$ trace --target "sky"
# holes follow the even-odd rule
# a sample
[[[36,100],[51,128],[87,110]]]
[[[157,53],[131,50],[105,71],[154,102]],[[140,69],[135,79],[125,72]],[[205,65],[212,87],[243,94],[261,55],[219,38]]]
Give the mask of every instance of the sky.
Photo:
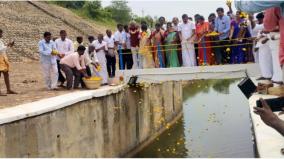
[[[144,16],[149,15],[153,16],[152,17],[156,16],[158,17],[162,16],[166,17],[167,20],[171,20],[173,17],[177,17],[181,20],[181,15],[185,13],[192,17],[197,13],[204,16],[207,20],[208,15],[213,12],[215,12],[218,7],[223,7],[226,13],[228,11],[228,7],[226,5],[226,0],[175,0],[177,1],[171,0],[128,0],[128,5],[132,10],[132,12],[140,16],[142,16],[142,12],[144,12]],[[102,0],[102,4],[104,7],[110,4],[110,0]],[[234,11],[236,11],[235,10],[234,6],[232,6]]]

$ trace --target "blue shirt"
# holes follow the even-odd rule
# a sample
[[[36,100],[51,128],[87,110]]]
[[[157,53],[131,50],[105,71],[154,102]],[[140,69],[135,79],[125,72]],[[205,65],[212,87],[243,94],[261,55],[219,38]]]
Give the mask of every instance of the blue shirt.
[[[268,1],[252,0],[236,0],[235,3],[236,8],[239,10],[250,13],[255,13],[263,11],[269,8],[279,7],[281,8],[282,16],[284,16],[284,1],[282,0],[272,0]]]
[[[56,49],[55,43],[52,41],[51,40],[48,44],[45,39],[44,39],[39,42],[39,47],[40,59],[41,63],[46,64],[56,64],[56,56],[51,55],[52,50],[55,49]]]
[[[130,34],[124,31],[122,33],[123,41],[125,41],[126,47],[126,49],[131,49],[130,36]]]
[[[220,18],[221,17],[217,17],[215,20],[215,31],[220,32],[218,33],[222,32],[223,34],[218,37],[220,38],[218,39],[223,40],[229,37],[230,27],[230,25],[231,21],[229,16],[224,15],[224,16]]]

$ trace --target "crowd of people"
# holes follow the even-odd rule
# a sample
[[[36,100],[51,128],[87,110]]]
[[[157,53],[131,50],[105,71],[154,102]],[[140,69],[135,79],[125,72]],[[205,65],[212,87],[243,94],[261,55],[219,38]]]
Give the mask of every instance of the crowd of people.
[[[284,1],[247,1],[241,0],[239,1],[235,1],[235,5],[237,9],[242,10],[246,12],[254,13],[262,11],[265,11],[265,17],[263,22],[263,26],[259,26],[262,30],[257,38],[256,51],[258,50],[259,54],[259,61],[262,78],[268,80],[277,80],[281,81],[280,84],[284,82],[284,78],[283,74],[284,70],[283,64],[284,65]],[[284,121],[279,118],[275,113],[273,113],[269,105],[261,98],[262,108],[258,107],[254,107],[254,112],[260,116],[264,123],[278,131],[282,135],[284,136]],[[283,90],[283,85],[282,87],[278,87]],[[280,112],[279,115],[284,113]]]
[[[279,85],[283,85],[284,59],[284,13],[283,2],[279,1],[236,1],[236,7],[240,10],[248,12],[257,13],[255,21],[253,13],[246,16],[243,12],[237,11],[234,15],[229,3],[229,10],[225,16],[223,8],[218,8],[215,13],[210,14],[207,23],[203,16],[198,14],[194,15],[194,20],[186,14],[182,15],[182,22],[176,17],[167,23],[165,17],[160,17],[154,29],[149,28],[147,23],[143,22],[139,25],[132,21],[129,25],[117,24],[117,30],[113,35],[111,30],[106,30],[106,35],[99,34],[96,39],[93,35],[88,37],[88,42],[84,42],[83,36],[78,36],[75,42],[67,38],[67,32],[61,29],[59,38],[53,38],[51,32],[45,32],[42,40],[38,43],[39,48],[40,60],[44,76],[46,87],[50,90],[55,90],[67,81],[66,89],[76,89],[85,86],[82,77],[100,76],[102,79],[102,85],[106,85],[109,78],[115,77],[116,66],[118,57],[119,69],[142,69],[146,68],[185,67],[220,64],[232,64],[250,62],[255,62],[259,63],[261,74],[260,80],[267,80]],[[0,78],[3,74],[7,90],[7,94],[17,94],[10,88],[9,71],[9,64],[6,52],[7,48],[13,47],[14,42],[10,42],[5,45],[1,38],[4,31],[0,30]],[[255,112],[260,115],[264,122],[268,125],[274,128],[284,135],[284,122],[277,117],[270,109],[266,102],[262,99],[263,108],[255,108]],[[7,95],[0,92],[0,96]]]
[[[127,25],[117,24],[117,30],[113,34],[111,30],[107,29],[105,35],[100,34],[96,37],[89,35],[87,43],[82,36],[78,36],[74,42],[68,38],[66,30],[61,30],[59,34],[60,38],[52,37],[51,32],[45,32],[42,39],[39,43],[39,53],[45,81],[47,88],[52,90],[67,83],[66,87],[69,89],[77,88],[80,86],[85,87],[82,77],[100,76],[102,79],[102,85],[108,84],[109,78],[115,77],[115,72],[118,64],[120,70],[129,69],[161,68],[172,67],[188,67],[208,65],[231,64],[237,64],[249,62],[258,62],[260,66],[262,77],[259,79],[264,79],[271,80],[275,83],[282,84],[282,72],[278,58],[279,44],[279,27],[269,31],[265,30],[263,23],[265,15],[262,11],[256,15],[248,14],[238,11],[234,14],[231,8],[231,4],[228,4],[229,10],[226,15],[223,8],[217,8],[215,13],[210,14],[207,22],[202,15],[196,14],[193,19],[186,14],[181,15],[181,22],[177,16],[167,22],[164,17],[160,17],[154,28],[149,28],[148,24],[143,21],[139,24],[133,21]],[[0,71],[7,77],[4,71]],[[2,41],[3,49],[4,45]]]
[[[219,64],[231,64],[258,61],[258,51],[253,44],[257,35],[262,29],[264,14],[260,13],[256,16],[257,22],[252,14],[248,19],[242,12],[237,11],[235,15],[230,10],[225,16],[223,7],[216,10],[217,16],[213,13],[209,15],[207,23],[203,16],[198,14],[194,16],[195,24],[192,18],[186,14],[182,15],[182,22],[176,17],[170,22],[166,22],[165,17],[160,17],[154,29],[148,27],[146,21],[139,24],[132,22],[128,25],[117,24],[117,30],[113,35],[111,30],[106,30],[106,35],[100,34],[96,37],[92,36],[88,36],[88,42],[85,42],[82,36],[77,37],[75,43],[67,38],[67,34],[65,30],[60,30],[60,38],[52,38],[51,33],[45,31],[44,38],[39,43],[39,49],[44,76],[48,89],[57,89],[57,79],[62,87],[66,80],[68,89],[77,88],[80,86],[85,87],[81,77],[99,76],[103,79],[102,84],[104,85],[108,83],[108,79],[115,77],[115,72],[118,64],[120,70],[129,69],[162,68],[169,67],[188,67]]]

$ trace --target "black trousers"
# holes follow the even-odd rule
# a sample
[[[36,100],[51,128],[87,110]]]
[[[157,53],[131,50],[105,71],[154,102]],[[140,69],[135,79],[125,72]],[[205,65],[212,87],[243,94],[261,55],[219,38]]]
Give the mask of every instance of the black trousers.
[[[79,84],[80,84],[81,76],[81,72],[76,69],[77,68],[72,68],[67,65],[63,64],[61,64],[61,67],[66,76],[67,80],[67,89],[71,89],[72,87],[74,88],[78,88]]]
[[[198,57],[199,57],[198,50],[198,44],[194,44],[195,51],[196,59],[197,59],[196,62],[197,66],[199,66],[199,62]]]
[[[61,69],[60,60],[57,60],[58,73],[59,77],[58,75],[58,81],[62,83],[64,83],[66,80],[61,71]]]
[[[117,57],[113,56],[106,55],[107,63],[107,68],[108,74],[110,78],[115,77],[116,65],[116,58]]]
[[[120,70],[124,70],[126,65],[126,69],[131,69],[133,65],[133,60],[131,52],[131,49],[126,49],[122,50],[122,58],[123,62],[122,63],[122,68],[120,63]]]

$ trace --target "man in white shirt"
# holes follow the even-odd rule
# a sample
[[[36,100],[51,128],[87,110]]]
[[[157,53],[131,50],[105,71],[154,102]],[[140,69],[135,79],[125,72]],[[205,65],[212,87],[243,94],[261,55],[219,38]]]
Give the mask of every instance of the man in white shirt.
[[[57,89],[58,73],[58,68],[56,60],[57,56],[55,53],[56,49],[56,47],[54,41],[50,40],[52,39],[51,34],[50,32],[45,32],[43,36],[44,36],[42,40],[40,41],[38,45],[39,45],[40,61],[42,68],[43,73],[46,86],[48,90],[55,90]]]
[[[182,47],[182,52],[183,66],[185,67],[189,67],[196,66],[196,59],[194,47],[195,30],[195,26],[194,23],[188,20],[188,16],[189,15],[185,14],[183,16],[182,14],[183,23],[180,24],[178,29]]]
[[[268,41],[269,41],[268,34],[266,33],[259,32],[256,40],[257,42],[255,48],[258,50],[259,54],[259,63],[261,75],[261,77],[256,80],[260,80],[260,82],[265,81],[263,80],[268,81],[266,80],[270,81],[273,75],[273,67],[271,50],[269,46]]]
[[[2,73],[4,75],[4,79],[7,90],[7,94],[17,94],[16,92],[12,91],[10,86],[9,71],[9,63],[6,53],[6,51],[8,47],[12,47],[14,44],[14,42],[11,42],[6,45],[8,46],[5,46],[3,41],[2,40],[3,32],[0,28],[0,78]],[[1,92],[0,90],[0,96],[5,96],[7,95],[1,94]]]
[[[256,19],[257,17],[257,22],[256,22],[254,27],[252,27],[252,37],[255,38],[257,37],[259,32],[261,32],[264,28],[263,22],[264,16],[264,14],[263,13],[259,13],[258,15],[257,13]],[[256,63],[259,63],[259,53],[258,49],[255,49],[256,43],[254,40],[253,47],[253,52],[254,58]]]
[[[165,17],[161,16],[159,19],[159,22],[161,26],[161,29],[165,31],[167,30],[166,20]]]
[[[130,45],[130,41],[126,40],[129,39],[126,37],[130,37],[130,35],[128,36],[126,32],[122,30],[124,29],[122,24],[118,24],[117,27],[118,30],[116,31],[114,35],[115,43],[116,47],[118,48],[119,58],[120,70],[124,70],[126,64],[127,69],[131,69],[133,64],[131,53],[131,49],[126,46]]]
[[[88,45],[91,45],[95,39],[95,37],[91,35],[89,36],[88,37],[88,43],[89,41]]]
[[[84,55],[86,67],[86,74],[87,72],[88,76],[92,76],[94,73],[93,74],[94,70],[93,65],[96,69],[99,65],[99,62],[95,51],[95,47],[93,45],[89,45],[86,49]]]
[[[64,58],[63,57],[68,55],[72,53],[74,53],[74,46],[72,41],[71,40],[67,38],[67,34],[65,30],[61,30],[60,33],[60,38],[56,39],[55,42],[56,47],[59,53],[59,58],[57,60],[58,68],[59,78],[59,82],[61,82],[60,86],[64,86],[63,85],[65,81],[65,79],[61,72],[61,69],[59,64],[60,62],[60,58]]]
[[[125,43],[125,48],[124,53],[125,53],[123,57],[123,58],[125,62],[127,70],[128,69],[132,69],[133,65],[133,59],[131,49],[131,45],[130,36],[129,29],[128,25],[124,25],[124,29],[123,36]]]
[[[115,47],[115,40],[113,35],[112,34],[111,30],[106,30],[106,35],[104,36],[104,40],[107,44],[108,50],[106,55],[107,63],[107,69],[109,77],[111,78],[115,77],[116,63],[116,59],[114,47]]]
[[[101,34],[98,35],[98,40],[96,40],[91,44],[96,47],[95,48],[99,64],[101,66],[101,70],[98,73],[99,75],[102,79],[102,83],[103,85],[107,85],[108,83],[108,75],[106,63],[106,52],[108,51],[107,44],[104,40],[103,42],[103,35]]]
[[[85,58],[84,55],[86,48],[83,46],[79,46],[76,52],[63,57],[60,62],[61,67],[63,72],[65,73],[67,82],[67,89],[71,90],[73,86],[74,89],[77,89],[79,86],[81,79],[82,75],[86,77],[88,77],[87,73],[86,72]],[[73,83],[73,76],[74,78],[74,86]]]
[[[75,52],[80,45],[81,45],[86,47],[85,43],[83,41],[83,37],[82,36],[78,36],[77,38],[76,36],[76,40],[73,45],[74,45],[74,50]]]
[[[172,20],[174,30],[177,32],[178,32],[179,24],[179,19],[176,17],[175,16]]]

